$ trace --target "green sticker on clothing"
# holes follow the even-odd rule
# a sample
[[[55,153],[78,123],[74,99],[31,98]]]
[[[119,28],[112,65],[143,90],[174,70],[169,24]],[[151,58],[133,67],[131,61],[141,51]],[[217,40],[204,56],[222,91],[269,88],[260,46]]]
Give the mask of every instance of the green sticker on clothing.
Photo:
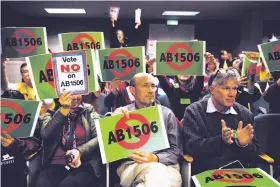
[[[191,104],[191,102],[189,98],[181,98],[180,101],[181,104]]]
[[[179,88],[179,84],[177,83],[173,83],[174,88]]]
[[[237,139],[235,138],[237,138],[237,134],[235,133],[238,131],[234,130],[233,131],[233,138]]]

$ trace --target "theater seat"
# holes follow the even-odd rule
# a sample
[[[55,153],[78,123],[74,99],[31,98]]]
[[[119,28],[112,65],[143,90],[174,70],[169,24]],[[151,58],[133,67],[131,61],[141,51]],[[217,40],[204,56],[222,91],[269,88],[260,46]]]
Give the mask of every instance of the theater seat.
[[[256,136],[259,142],[260,146],[260,151],[265,153],[274,159],[274,163],[273,165],[274,167],[280,165],[280,148],[279,150],[280,136],[279,134],[280,130],[280,114],[262,114],[264,115],[259,115],[254,118],[255,120],[255,128]]]
[[[164,107],[170,108],[171,107],[170,102],[166,94],[161,94],[163,95],[159,95],[157,98],[161,105],[166,106]]]
[[[191,187],[191,164],[193,161],[193,157],[188,154],[187,153],[183,151],[184,138],[183,137],[183,118],[180,122],[177,118],[177,120],[179,127],[180,145],[181,145],[180,150],[182,151],[180,155],[181,155],[180,162],[180,171],[182,179],[182,187]]]
[[[98,98],[98,109],[101,115],[105,115],[108,111],[108,108],[104,105],[104,101],[106,96],[105,94],[100,94],[100,96]]]

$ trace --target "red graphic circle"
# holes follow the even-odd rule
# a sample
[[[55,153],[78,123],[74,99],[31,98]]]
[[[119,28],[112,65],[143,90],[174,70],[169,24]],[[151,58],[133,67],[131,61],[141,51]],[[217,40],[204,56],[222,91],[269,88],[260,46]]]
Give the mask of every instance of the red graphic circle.
[[[51,69],[53,73],[53,79],[51,82],[47,77],[48,81],[48,82],[50,85],[51,86],[54,88],[55,88],[54,79],[53,63],[52,61],[53,59],[51,55],[51,58],[48,62],[45,67],[45,71],[47,74],[47,70]]]
[[[172,54],[176,53],[178,48],[182,48],[186,50],[188,53],[192,53],[192,55],[194,55],[193,52],[192,48],[189,46],[183,43],[177,43],[172,45],[167,49],[167,51],[165,52],[170,53],[174,53]],[[190,62],[186,61],[183,62],[182,65],[178,65],[173,63],[174,62],[168,61],[167,60],[167,65],[168,63],[169,67],[175,70],[180,71],[188,68],[192,65],[193,61]],[[181,61],[181,56],[180,59]]]
[[[22,37],[19,35],[23,34],[27,35],[31,38],[36,38],[33,32],[30,31],[25,29],[18,29],[20,30],[16,30],[11,36],[11,38],[16,38],[18,40]],[[28,47],[27,45],[25,49],[18,48],[18,46],[13,46],[13,47],[18,53],[25,54],[33,52],[35,50],[36,46],[29,45]]]
[[[274,46],[273,50],[273,54],[275,52],[279,52],[280,53],[280,41],[278,44]],[[274,60],[279,63],[280,63],[280,58],[279,60]],[[280,55],[280,54],[279,54],[279,55]]]
[[[254,53],[248,53],[247,56],[251,61],[257,61],[257,55]]]
[[[123,116],[118,122],[115,128],[115,137],[117,135],[116,130],[121,129],[125,130],[126,129],[130,128],[130,131],[133,136],[135,134],[134,129],[125,123],[130,120],[135,120],[139,121],[143,124],[149,124],[148,120],[143,116],[139,114],[129,114],[129,119],[126,118],[126,116]],[[137,149],[141,147],[148,141],[150,137],[150,133],[146,135],[145,134],[141,134],[138,138],[139,138],[139,141],[134,143],[130,143],[123,141],[118,142],[120,146],[121,146],[126,149]]]
[[[220,179],[214,179],[220,182],[235,183],[249,183],[255,180],[255,178],[253,177],[249,179],[247,178],[242,177],[244,178],[240,179],[224,179],[226,178]],[[247,174],[251,175],[250,173],[240,170],[220,170],[213,172],[213,173],[211,177],[212,179],[214,175],[222,175],[230,173],[239,174],[244,175],[242,174]]]
[[[22,116],[24,116],[24,112],[22,108],[20,106],[13,102],[7,101],[1,101],[0,104],[1,107],[7,107],[13,109],[16,113],[17,114],[22,114]],[[9,124],[7,124],[8,128],[2,128],[1,126],[1,133],[3,134],[7,134],[12,132],[18,128],[20,127],[21,123],[17,124],[15,124],[12,122]],[[5,114],[1,113],[1,121],[5,122]]]
[[[80,43],[84,46],[86,46],[84,42],[83,43],[82,39],[86,39],[90,41],[91,42],[92,42],[96,45],[95,40],[89,35],[85,33],[81,33],[83,34],[78,34],[74,39],[73,37],[72,44],[75,43]],[[96,46],[94,47],[96,48]]]
[[[129,59],[133,59],[133,56],[127,51],[123,49],[118,49],[114,51],[109,55],[108,60],[115,60],[113,61],[119,60],[119,65],[121,68],[121,60],[116,56],[119,55],[123,55],[127,57]],[[128,75],[132,73],[134,69],[134,65],[133,67],[129,67],[127,66],[124,70],[123,72],[119,72],[113,69],[109,69],[112,74],[116,77],[123,77]]]

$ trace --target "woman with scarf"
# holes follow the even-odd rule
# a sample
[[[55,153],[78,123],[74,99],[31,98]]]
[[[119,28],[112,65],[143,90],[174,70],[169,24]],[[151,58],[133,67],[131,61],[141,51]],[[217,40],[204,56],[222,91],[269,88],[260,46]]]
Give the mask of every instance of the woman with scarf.
[[[91,187],[98,186],[99,178],[101,175],[101,159],[98,144],[95,126],[96,120],[100,118],[91,105],[83,103],[81,95],[72,95],[69,91],[65,91],[59,99],[61,106],[53,115],[47,113],[43,119],[43,123],[41,129],[41,134],[43,141],[43,154],[42,165],[43,169],[37,179],[36,187],[48,187],[52,186],[61,187]]]

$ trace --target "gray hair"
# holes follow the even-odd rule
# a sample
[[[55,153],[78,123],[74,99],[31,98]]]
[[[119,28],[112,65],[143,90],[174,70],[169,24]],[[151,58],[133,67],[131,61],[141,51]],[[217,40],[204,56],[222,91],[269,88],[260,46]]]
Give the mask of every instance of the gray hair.
[[[147,76],[145,77],[149,77],[153,79],[154,79],[156,85],[160,84],[159,83],[158,79],[156,79],[153,75],[146,73],[138,73],[134,75],[130,81],[130,86],[135,87],[136,85],[136,79],[142,77]]]
[[[211,86],[220,86],[225,84],[228,80],[232,80],[236,82],[238,85],[238,75],[236,75],[235,71],[230,71],[232,72],[226,71],[228,72],[217,72],[217,74],[213,81]]]

